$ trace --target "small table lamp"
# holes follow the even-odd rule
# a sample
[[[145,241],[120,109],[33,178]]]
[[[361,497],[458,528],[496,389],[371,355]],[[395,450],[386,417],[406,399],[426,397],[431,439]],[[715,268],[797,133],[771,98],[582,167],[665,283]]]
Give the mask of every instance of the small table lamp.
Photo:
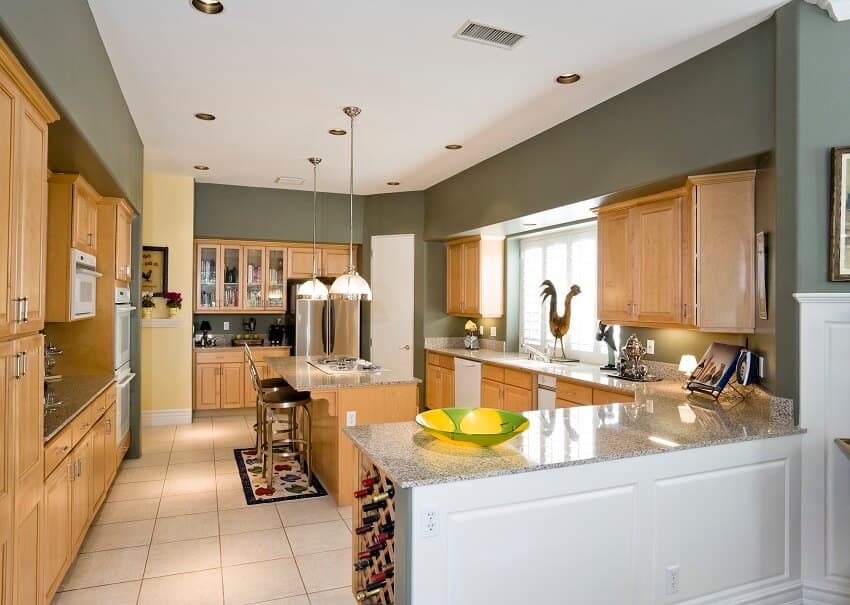
[[[201,346],[207,347],[208,342],[208,334],[212,329],[210,322],[205,320],[200,323],[199,330],[203,332],[201,342]]]
[[[685,374],[689,375],[696,369],[697,365],[697,361],[694,355],[686,354],[681,356],[680,362],[678,368],[679,371]]]

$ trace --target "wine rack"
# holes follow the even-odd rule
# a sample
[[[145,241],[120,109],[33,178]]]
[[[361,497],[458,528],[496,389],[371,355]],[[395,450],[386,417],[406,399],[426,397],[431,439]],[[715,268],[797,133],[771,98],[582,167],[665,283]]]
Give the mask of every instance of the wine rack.
[[[389,478],[362,453],[358,453],[357,491],[355,495],[352,513],[353,530],[352,535],[352,561],[353,565],[352,590],[356,600],[367,604],[393,605],[395,601],[395,543],[394,532],[396,515],[395,510],[394,486]],[[364,511],[364,506],[368,507],[377,496],[379,508]],[[367,585],[382,584],[379,588],[367,589]],[[364,593],[376,593],[364,598]],[[361,553],[370,555],[361,559]],[[379,582],[373,582],[373,578],[380,578]]]

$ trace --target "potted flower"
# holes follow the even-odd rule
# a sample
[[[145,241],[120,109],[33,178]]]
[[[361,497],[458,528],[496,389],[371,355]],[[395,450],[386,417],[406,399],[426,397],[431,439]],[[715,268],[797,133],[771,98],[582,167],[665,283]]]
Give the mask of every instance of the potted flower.
[[[182,307],[182,295],[178,292],[165,292],[166,305],[169,313],[169,317],[173,318],[177,316],[178,312]]]
[[[142,319],[149,319],[151,316],[152,310],[155,306],[151,293],[144,293],[141,300],[141,308],[142,306],[141,315]]]

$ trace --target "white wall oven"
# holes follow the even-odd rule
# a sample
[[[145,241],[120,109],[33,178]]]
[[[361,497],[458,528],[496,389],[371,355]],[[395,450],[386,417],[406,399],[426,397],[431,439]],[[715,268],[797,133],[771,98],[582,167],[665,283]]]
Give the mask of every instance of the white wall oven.
[[[102,276],[96,270],[96,256],[72,248],[70,260],[72,281],[71,286],[71,316],[73,320],[90,318],[95,316],[96,306],[96,279]]]
[[[116,406],[116,443],[120,444],[129,431],[130,415],[130,386],[135,374],[131,372],[130,365],[131,335],[131,314],[136,308],[130,304],[130,293],[128,288],[115,288],[114,364],[117,395]]]

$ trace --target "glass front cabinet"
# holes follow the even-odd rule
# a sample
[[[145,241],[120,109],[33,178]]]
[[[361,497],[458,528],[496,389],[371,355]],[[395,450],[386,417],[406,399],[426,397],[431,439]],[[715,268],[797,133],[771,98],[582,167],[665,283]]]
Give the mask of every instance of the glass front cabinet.
[[[265,306],[265,248],[262,246],[246,246],[243,248],[244,260],[244,265],[243,276],[245,287],[244,303],[243,308],[247,310],[262,310]]]
[[[220,264],[220,246],[213,244],[198,244],[196,250],[197,266],[196,309],[203,310],[211,310],[219,308],[219,296],[220,292],[218,279],[218,271]]]
[[[286,297],[287,293],[286,282],[287,278],[286,271],[286,249],[282,247],[265,247],[265,259],[267,270],[267,279],[265,295],[265,306],[267,310],[283,310],[286,306]]]

